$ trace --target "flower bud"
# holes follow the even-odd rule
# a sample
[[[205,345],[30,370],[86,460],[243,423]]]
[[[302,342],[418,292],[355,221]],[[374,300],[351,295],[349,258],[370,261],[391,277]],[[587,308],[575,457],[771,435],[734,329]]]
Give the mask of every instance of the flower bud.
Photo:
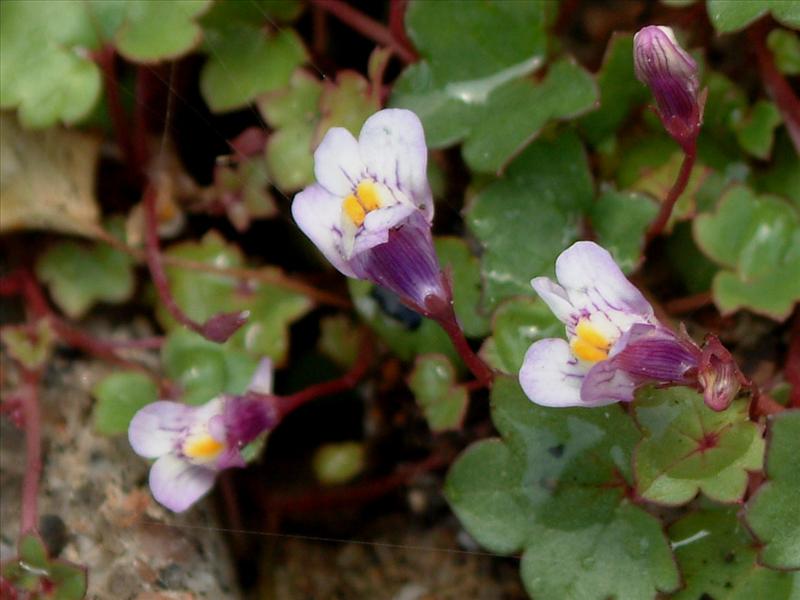
[[[695,61],[678,43],[671,29],[663,26],[649,26],[640,30],[634,37],[634,65],[637,78],[651,89],[656,101],[659,116],[667,132],[685,149],[693,146],[701,126],[705,99],[705,93],[698,95],[698,69]]]
[[[697,381],[703,393],[705,404],[715,411],[725,410],[733,401],[742,385],[746,384],[747,380],[741,372],[729,351],[725,349],[716,336],[709,335],[704,346],[697,374]]]

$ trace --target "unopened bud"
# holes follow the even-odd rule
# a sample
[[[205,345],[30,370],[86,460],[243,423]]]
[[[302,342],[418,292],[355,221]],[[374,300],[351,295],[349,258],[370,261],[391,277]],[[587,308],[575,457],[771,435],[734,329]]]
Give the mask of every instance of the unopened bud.
[[[649,26],[640,30],[634,37],[634,65],[637,78],[651,89],[657,104],[659,117],[668,133],[685,149],[693,145],[699,132],[702,121],[705,93],[698,95],[698,71],[696,62],[678,43],[671,29],[663,26]]]
[[[703,393],[704,401],[712,410],[721,411],[727,408],[736,396],[741,386],[747,382],[730,353],[715,336],[709,336],[704,347],[697,375],[698,383]]]

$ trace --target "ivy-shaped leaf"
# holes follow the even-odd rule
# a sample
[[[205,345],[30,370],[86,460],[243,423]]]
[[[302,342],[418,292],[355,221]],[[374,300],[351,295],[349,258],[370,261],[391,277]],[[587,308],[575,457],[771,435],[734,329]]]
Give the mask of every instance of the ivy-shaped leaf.
[[[481,353],[490,363],[496,369],[509,374],[516,375],[522,365],[525,354],[532,343],[540,339],[564,337],[564,326],[544,303],[538,299],[526,297],[511,299],[501,304],[494,313],[492,324],[492,335],[483,346]]]
[[[19,118],[26,127],[44,128],[61,121],[67,124],[74,123],[89,115],[101,95],[101,73],[90,55],[105,43],[112,43],[122,55],[135,62],[151,62],[179,57],[193,49],[201,40],[202,32],[195,19],[210,6],[212,0],[175,0],[168,2],[156,2],[149,0],[106,1],[102,0],[46,0],[32,3],[18,0],[0,3],[0,105],[3,109],[19,108]]]
[[[716,600],[744,600],[760,598],[775,600],[793,600],[800,585],[800,573],[781,572],[765,568],[756,563],[757,550],[752,537],[737,519],[735,508],[716,508],[699,510],[682,518],[670,527],[669,534],[674,552],[684,578],[685,587],[671,598],[675,600],[697,600],[701,598],[712,598]]]
[[[564,598],[633,600],[673,592],[681,583],[659,521],[626,499],[625,489],[630,477],[630,456],[638,436],[631,420],[617,405],[591,409],[552,409],[536,406],[525,397],[515,380],[503,377],[496,380],[492,392],[492,417],[504,439],[481,441],[468,448],[450,469],[445,488],[445,495],[464,526],[477,541],[491,551],[507,554],[523,551],[520,574],[527,591],[533,598]]]
[[[87,573],[85,568],[63,560],[51,559],[43,542],[37,535],[28,533],[19,540],[17,557],[4,561],[0,567],[0,576],[18,590],[26,593],[24,597],[39,598],[51,598],[55,600],[80,600],[85,597],[87,589]]]
[[[186,329],[176,329],[168,335],[161,353],[162,365],[167,376],[181,386],[182,392],[180,399],[184,402],[195,405],[202,404],[222,393],[241,394],[245,392],[258,363],[258,359],[233,347],[230,340],[224,344],[213,343]]]
[[[800,465],[797,460],[800,455],[800,410],[790,410],[771,417],[769,425],[769,438],[766,465],[766,473],[768,480],[747,503],[745,515],[748,527],[764,543],[758,558],[762,564],[775,569],[800,569],[800,516],[797,509],[797,500],[800,496]]]
[[[538,139],[513,161],[503,177],[484,188],[466,209],[466,218],[469,228],[483,245],[485,250],[481,258],[481,267],[484,280],[484,303],[487,308],[492,308],[505,298],[520,295],[533,295],[529,280],[535,276],[551,274],[555,260],[559,253],[579,237],[581,216],[589,207],[593,196],[592,179],[584,149],[576,135],[564,132],[553,140]]]
[[[579,122],[581,129],[592,144],[597,145],[614,135],[635,107],[644,104],[650,96],[650,91],[635,76],[633,61],[633,36],[629,34],[614,33],[611,38],[607,47],[602,66],[597,76],[597,81],[600,92],[600,105],[599,109],[581,118]]]
[[[775,130],[781,124],[782,120],[780,113],[774,103],[760,99],[751,107],[747,116],[737,124],[736,129],[737,138],[742,148],[755,157],[765,160],[769,158],[772,150]]]
[[[786,319],[800,296],[800,209],[774,196],[758,196],[749,189],[739,185],[723,197],[714,213],[700,216],[694,221],[694,236],[700,248],[713,260],[725,268],[715,276],[712,289],[715,305],[727,315],[743,307],[778,320]]]
[[[202,19],[205,35],[203,50],[210,56],[200,75],[201,93],[211,109],[216,112],[224,112],[244,107],[261,94],[280,89],[288,84],[293,73],[308,57],[302,41],[293,29],[284,28],[274,32],[266,28],[271,19],[264,6],[269,3],[237,2],[220,2]]]
[[[707,10],[712,24],[718,33],[728,33],[742,29],[769,12],[778,21],[790,27],[800,28],[800,5],[794,2],[782,0],[707,0]]]
[[[800,35],[796,32],[789,31],[784,29],[776,28],[769,33],[767,37],[767,45],[774,55],[776,65],[780,71],[787,75],[796,75],[800,74]]]
[[[0,340],[10,356],[30,370],[36,370],[42,368],[50,358],[56,339],[56,335],[47,319],[38,319],[32,328],[28,324],[16,325],[6,325],[0,331]]]
[[[166,269],[171,289],[175,299],[188,316],[199,323],[220,312],[249,311],[249,319],[231,338],[226,344],[227,348],[244,351],[255,358],[269,357],[278,363],[284,360],[288,351],[289,337],[288,326],[304,315],[312,308],[312,301],[303,295],[271,283],[252,281],[243,282],[231,275],[199,271],[170,265]],[[186,242],[174,245],[166,251],[167,255],[220,267],[242,267],[243,261],[238,248],[225,242],[220,235],[212,231],[205,235],[200,242]],[[171,331],[175,326],[175,322],[159,302],[155,313],[162,325]]]
[[[638,393],[634,405],[635,417],[645,436],[636,449],[634,458],[637,493],[646,500],[669,505],[684,504],[696,496],[699,490],[716,501],[729,503],[739,501],[747,490],[748,472],[760,470],[763,463],[764,443],[757,425],[748,419],[748,401],[736,400],[726,411],[714,412],[705,405],[701,395],[688,388],[676,387],[669,389],[647,388]]]
[[[421,408],[431,430],[435,433],[460,427],[466,412],[469,396],[465,387],[455,383],[455,371],[451,363],[444,355],[434,354],[427,354],[417,357],[413,370],[409,378],[409,386],[413,392],[418,404]]]
[[[133,269],[133,260],[126,254],[105,243],[100,242],[89,244],[66,240],[50,246],[39,258],[36,264],[36,273],[40,280],[48,285],[51,295],[60,308],[71,318],[81,318],[98,302],[120,303],[129,299],[134,291],[135,283]],[[116,221],[108,228],[117,232],[122,228],[122,222]]]
[[[658,207],[651,197],[645,195],[611,189],[606,189],[592,206],[590,213],[591,222],[597,236],[597,242],[611,253],[616,262],[625,273],[631,273],[637,268],[643,257],[645,233],[649,225],[657,215]]]
[[[94,409],[94,427],[100,433],[106,435],[118,435],[126,432],[131,420],[138,410],[158,399],[158,389],[154,381],[146,375],[137,371],[113,373],[100,381],[94,386],[92,393],[97,403]]]
[[[319,110],[321,117],[318,123],[313,146],[316,147],[330,128],[335,126],[343,127],[357,138],[361,129],[368,117],[380,109],[379,95],[370,83],[357,72],[345,70],[338,72],[335,83],[328,80],[324,83],[319,105]]]

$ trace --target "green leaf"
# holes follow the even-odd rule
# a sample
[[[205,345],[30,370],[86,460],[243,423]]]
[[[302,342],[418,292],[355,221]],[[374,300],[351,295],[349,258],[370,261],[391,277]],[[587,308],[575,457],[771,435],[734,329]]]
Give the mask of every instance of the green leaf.
[[[796,75],[800,74],[800,36],[795,32],[777,28],[769,33],[767,37],[767,45],[772,52],[778,69],[787,75]]]
[[[748,115],[737,125],[736,132],[737,138],[742,148],[755,157],[765,160],[769,158],[772,150],[775,130],[781,124],[782,120],[780,113],[774,103],[760,99],[752,106]]]
[[[38,319],[32,329],[27,325],[5,325],[0,331],[0,339],[11,357],[30,370],[37,370],[43,367],[51,356],[56,339],[56,335],[47,319]]]
[[[49,572],[49,578],[55,585],[55,591],[52,597],[56,600],[80,600],[85,597],[88,587],[88,581],[86,569],[68,562],[67,561],[51,561]]]
[[[315,451],[312,461],[313,470],[318,481],[324,485],[338,485],[346,483],[358,476],[364,469],[366,465],[366,458],[364,444],[357,441],[346,441],[342,442],[325,444]]]
[[[783,196],[791,201],[800,209],[800,157],[797,153],[785,130],[779,130],[776,139],[771,161],[767,168],[756,173],[756,179],[754,183],[758,191]]]
[[[597,145],[613,135],[626,120],[634,108],[645,103],[649,97],[649,90],[635,78],[633,62],[633,35],[614,33],[609,42],[597,80],[600,91],[600,109],[580,118],[580,126],[586,137],[592,144]]]
[[[746,187],[738,186],[729,191],[722,199],[715,213],[699,216],[694,223],[694,236],[701,249],[714,261],[726,268],[715,276],[712,289],[715,303],[723,313],[728,314],[744,307],[777,320],[786,319],[800,296],[800,210],[779,198],[771,196],[758,196]]]
[[[347,368],[354,364],[359,354],[362,336],[350,318],[343,314],[324,317],[320,320],[320,336],[318,342],[318,348],[320,352],[332,361],[340,366]]]
[[[20,120],[25,127],[46,128],[60,121],[68,124],[75,123],[90,113],[100,96],[102,83],[99,69],[91,59],[86,50],[98,49],[100,43],[88,19],[86,4],[77,0],[54,0],[35,2],[19,0],[6,0],[0,4],[0,109],[18,108]]]
[[[335,84],[328,82],[324,85],[319,105],[321,118],[318,124],[313,146],[316,147],[330,128],[336,126],[345,128],[357,138],[364,123],[373,113],[380,109],[379,97],[365,78],[355,71],[340,71],[337,75]]]
[[[795,2],[780,0],[707,0],[707,10],[712,24],[718,33],[727,33],[739,30],[744,28],[764,15],[770,12],[775,19],[787,26],[796,28],[800,27],[800,6]]]
[[[134,291],[135,283],[133,269],[133,260],[126,254],[102,242],[88,244],[67,240],[58,242],[47,249],[39,258],[36,264],[36,273],[39,279],[48,286],[52,298],[65,313],[72,318],[83,317],[97,302],[120,303],[129,299]]]
[[[464,144],[463,153],[466,163],[474,170],[484,172],[501,172],[513,158],[536,138],[547,123],[554,120],[565,120],[584,113],[596,105],[598,93],[596,85],[591,75],[571,60],[563,59],[551,65],[545,78],[540,82],[536,83],[529,79],[517,79],[497,88],[489,95],[480,118],[475,122]]]
[[[775,569],[800,569],[800,515],[797,510],[797,500],[800,495],[800,465],[796,459],[800,454],[800,410],[788,410],[770,418],[766,473],[768,480],[747,503],[745,514],[746,521],[751,530],[763,543],[759,558],[760,563]],[[800,574],[795,576],[800,579]]]
[[[278,90],[262,95],[257,102],[258,108],[265,121],[274,129],[302,123],[315,122],[319,116],[319,103],[323,88],[322,84],[314,75],[303,69],[298,69],[293,74],[288,85]]]
[[[469,132],[472,125],[487,115],[487,99],[493,90],[515,79],[529,75],[543,64],[547,41],[545,29],[548,13],[554,8],[548,2],[506,2],[494,0],[462,3],[455,12],[449,2],[419,1],[411,2],[406,13],[406,30],[423,59],[405,70],[394,86],[391,105],[411,109],[419,116],[424,126],[429,147],[444,147],[461,141]]]
[[[129,0],[125,3],[113,2],[109,3],[102,0],[93,3],[105,6],[103,10],[114,10],[119,13],[117,17],[120,26],[115,35],[115,44],[119,52],[129,60],[137,62],[153,62],[178,58],[193,49],[201,42],[203,32],[195,20],[211,6],[211,0],[173,0],[169,2],[154,2],[150,0]]]
[[[162,364],[167,376],[179,384],[182,389],[181,400],[188,404],[197,405],[203,404],[222,393],[241,394],[245,392],[257,367],[258,359],[234,347],[231,340],[222,345],[206,340],[200,335],[185,329],[176,329],[168,335],[161,353]]]
[[[145,374],[134,371],[112,373],[93,386],[92,394],[97,402],[94,411],[94,427],[100,433],[106,435],[116,435],[126,432],[131,420],[138,410],[158,399],[158,390],[154,381]]]
[[[687,293],[692,295],[710,291],[714,275],[719,271],[718,267],[703,254],[697,246],[692,235],[692,227],[690,222],[676,224],[672,234],[666,240],[666,253],[667,259],[683,284]]]
[[[736,400],[726,411],[716,412],[705,406],[701,395],[688,388],[677,387],[669,389],[647,388],[639,392],[634,407],[635,417],[644,435],[634,455],[637,493],[646,500],[669,505],[684,504],[696,496],[699,491],[719,502],[735,502],[741,499],[747,489],[748,471],[760,470],[763,462],[764,444],[759,429],[748,417],[748,400]]]
[[[682,518],[670,527],[669,532],[673,548],[685,582],[685,587],[674,596],[674,600],[696,600],[700,598],[713,598],[717,600],[747,600],[759,598],[774,600],[794,600],[800,585],[800,573],[781,572],[765,568],[755,562],[757,551],[752,538],[736,518],[736,508],[716,508],[696,511]]]
[[[445,332],[434,321],[424,318],[400,304],[399,300],[395,300],[390,307],[383,306],[376,293],[374,285],[367,281],[348,279],[348,285],[353,303],[358,314],[393,352],[402,360],[409,361],[420,354],[431,353],[444,354],[452,361],[460,365],[460,358]]]
[[[667,593],[678,589],[680,580],[659,521],[626,499],[624,492],[629,473],[630,454],[638,437],[634,425],[617,405],[591,409],[552,409],[536,406],[525,397],[515,380],[503,377],[496,380],[492,392],[492,415],[503,440],[482,440],[466,450],[449,471],[444,494],[465,527],[476,540],[491,551],[508,554],[522,550],[521,573],[526,590],[534,598],[587,598],[627,600],[654,597],[657,592]]]
[[[465,241],[461,238],[441,236],[435,239],[435,247],[442,269],[446,272],[451,272],[455,311],[459,322],[466,336],[476,338],[485,336],[489,329],[489,319],[483,312],[480,305],[481,301],[481,288],[480,261],[470,251]]]
[[[658,207],[651,197],[645,195],[611,189],[607,189],[592,206],[590,216],[592,224],[597,236],[597,242],[611,253],[615,261],[626,274],[635,271],[643,257],[645,233],[649,225],[657,215]]]
[[[288,351],[289,337],[288,326],[307,313],[312,307],[312,301],[305,296],[275,284],[251,281],[243,283],[230,275],[205,272],[169,265],[166,270],[173,295],[186,314],[197,322],[203,322],[219,312],[250,311],[246,324],[225,344],[227,348],[243,351],[256,358],[267,356],[279,363],[284,360]],[[199,242],[186,242],[174,245],[166,251],[167,255],[224,268],[234,268],[243,266],[241,254],[235,246],[228,244],[218,233],[211,231]],[[155,313],[162,325],[169,330],[176,327],[175,322],[159,302]],[[278,279],[280,274],[274,269],[264,269],[263,274],[267,276],[271,273]]]
[[[44,543],[38,535],[34,534],[26,534],[19,540],[19,559],[34,568],[39,569],[47,569],[49,563],[47,550]]]
[[[493,358],[490,362],[494,368],[509,374],[516,375],[522,365],[525,353],[534,341],[547,338],[564,337],[564,326],[553,314],[551,310],[540,300],[528,297],[511,299],[501,304],[494,314],[492,325]]]
[[[490,309],[503,299],[517,295],[533,295],[530,283],[532,277],[551,274],[555,259],[561,251],[578,238],[581,215],[588,209],[593,195],[591,175],[584,150],[576,135],[565,133],[552,140],[539,140],[530,145],[509,167],[504,177],[486,186],[466,210],[466,223],[485,248],[481,263],[484,282],[484,303]]]
[[[203,20],[205,35],[203,50],[210,55],[200,75],[201,92],[212,111],[223,112],[241,108],[253,101],[258,95],[280,89],[288,84],[293,73],[308,57],[302,41],[294,30],[285,28],[273,33],[265,26],[269,19],[255,6],[248,6],[248,2],[223,2],[216,5]]]
[[[447,430],[460,428],[465,415],[469,399],[468,393],[465,386],[455,384],[455,370],[446,356],[438,354],[426,354],[417,357],[413,370],[409,378],[409,386],[413,392],[417,401],[423,412],[431,430],[435,433]]]
[[[0,172],[0,201],[2,205],[2,218],[0,222],[0,233],[22,229],[41,229],[88,236],[94,236],[101,217],[95,196],[96,172],[101,142],[100,138],[75,131],[54,128],[43,132],[28,131],[22,128],[10,114],[0,114],[0,162],[3,166]],[[3,2],[0,7],[4,7],[9,3]]]

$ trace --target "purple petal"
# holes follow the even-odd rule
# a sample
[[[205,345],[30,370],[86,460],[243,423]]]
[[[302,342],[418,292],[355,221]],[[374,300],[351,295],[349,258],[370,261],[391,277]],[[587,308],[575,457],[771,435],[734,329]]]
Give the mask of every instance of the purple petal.
[[[614,322],[614,315],[632,316],[645,321],[654,321],[653,309],[638,289],[629,282],[608,251],[593,242],[581,241],[572,245],[559,256],[556,262],[556,273],[558,281],[566,290],[571,302],[576,309],[590,313],[602,311]]]
[[[366,279],[390,290],[399,296],[406,305],[423,314],[429,314],[426,305],[429,297],[436,298],[445,303],[450,303],[450,294],[445,284],[439,263],[434,249],[430,226],[423,215],[418,211],[414,211],[407,221],[389,232],[388,241],[354,256],[350,263],[353,270],[359,278]]]
[[[342,198],[334,196],[319,184],[314,184],[296,195],[292,204],[292,214],[298,226],[312,241],[332,265],[345,275],[349,277],[356,277],[342,254],[341,245],[342,235],[340,226]]]
[[[322,141],[314,153],[314,165],[316,181],[331,194],[337,197],[339,202],[352,192],[364,176],[366,170],[359,151],[359,144],[348,130],[340,127],[336,127],[328,130]]]
[[[529,399],[540,405],[556,407],[585,406],[580,392],[586,371],[573,355],[567,342],[562,339],[549,338],[535,342],[527,351],[519,375],[520,385]]]
[[[273,385],[273,366],[272,361],[268,358],[264,358],[259,362],[248,387],[248,391],[254,392],[259,394],[268,395],[272,393]]]
[[[629,402],[633,400],[637,383],[626,373],[615,365],[609,359],[595,364],[590,370],[583,382],[580,393],[584,406],[599,406],[619,402]]]
[[[243,468],[247,464],[238,448],[227,448],[217,460],[216,463],[215,468],[219,471],[231,468]]]
[[[222,417],[226,434],[226,441],[229,448],[239,449],[276,424],[278,419],[273,406],[263,399],[245,396],[233,396],[226,398]]]
[[[363,225],[356,234],[350,257],[356,255],[388,241],[390,230],[399,226],[418,210],[406,204],[397,203],[390,206],[373,211],[367,214]]]
[[[166,454],[157,460],[150,469],[149,484],[154,498],[160,503],[174,512],[183,512],[209,491],[213,485],[216,475],[215,471],[206,467],[193,465],[179,458],[173,454]]]
[[[636,323],[615,346],[609,362],[635,379],[641,381],[650,381],[664,384],[693,385],[701,354],[700,349],[688,340],[681,339],[671,331],[663,327]]]
[[[359,137],[359,146],[361,158],[369,173],[377,180],[392,188],[400,190],[412,201],[416,208],[422,210],[428,222],[432,222],[434,205],[427,177],[427,158],[428,152],[422,125],[418,117],[411,111],[402,109],[385,109],[376,113],[365,122]]]
[[[168,401],[159,401],[150,404],[139,410],[131,421],[128,430],[129,441],[134,451],[139,455],[146,458],[155,458],[171,452],[175,447],[184,430],[193,422],[192,409],[181,403]]]

